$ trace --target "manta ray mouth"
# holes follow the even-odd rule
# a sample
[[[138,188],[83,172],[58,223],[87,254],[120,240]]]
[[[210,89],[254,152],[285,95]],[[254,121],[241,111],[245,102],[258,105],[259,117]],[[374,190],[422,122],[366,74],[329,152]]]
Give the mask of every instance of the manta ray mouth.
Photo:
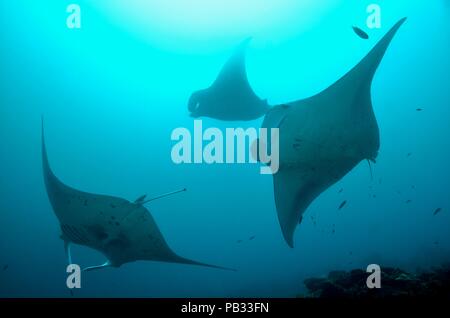
[[[189,103],[189,110],[190,112],[194,112],[198,111],[199,107],[200,107],[200,103],[196,102],[191,102],[193,103]]]
[[[201,94],[202,91],[193,92],[189,99],[188,104],[188,109],[190,112],[194,112],[198,111],[199,107],[200,107],[199,94]]]

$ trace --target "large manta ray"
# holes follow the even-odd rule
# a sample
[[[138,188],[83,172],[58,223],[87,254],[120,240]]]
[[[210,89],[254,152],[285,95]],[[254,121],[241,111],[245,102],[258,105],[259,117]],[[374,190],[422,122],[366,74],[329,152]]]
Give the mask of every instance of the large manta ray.
[[[380,146],[378,125],[373,110],[371,100],[371,84],[375,73],[393,37],[406,19],[406,17],[397,23],[377,44],[360,63],[344,76],[331,86],[315,96],[302,100],[274,107],[266,115],[262,126],[266,128],[279,128],[280,169],[273,177],[275,200],[278,217],[284,238],[289,246],[293,248],[293,238],[295,229],[302,219],[302,215],[315,198],[332,185],[342,178],[362,160],[375,161]]]
[[[88,193],[76,190],[62,183],[53,173],[48,160],[44,136],[44,128],[42,122],[42,151],[43,171],[46,189],[50,202],[59,221],[62,233],[61,237],[64,242],[69,264],[73,262],[70,250],[71,243],[82,245],[96,250],[104,254],[107,260],[104,264],[85,268],[84,270],[91,270],[108,267],[118,267],[126,263],[142,260],[198,265],[224,269],[226,268],[202,263],[181,257],[174,253],[168,245],[149,211],[143,205],[153,199],[146,200],[144,195],[132,202],[117,197]],[[177,191],[155,198],[160,198],[181,191]]]
[[[251,39],[249,38],[242,42],[237,48],[234,53],[225,64],[214,82],[209,88],[197,91],[192,94],[188,103],[188,108],[192,117],[199,117],[203,116],[228,121],[243,121],[256,119],[264,115],[270,108],[266,101],[259,99],[252,89],[248,81],[245,62],[245,51]]]

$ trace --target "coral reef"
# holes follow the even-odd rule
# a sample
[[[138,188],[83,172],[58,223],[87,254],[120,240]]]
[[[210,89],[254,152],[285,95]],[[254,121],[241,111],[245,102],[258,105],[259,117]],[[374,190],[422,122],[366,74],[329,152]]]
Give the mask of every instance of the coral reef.
[[[450,265],[446,265],[426,272],[410,273],[397,268],[382,268],[381,279],[381,288],[377,289],[369,289],[366,284],[366,280],[370,274],[360,269],[352,270],[348,272],[344,271],[334,271],[330,272],[327,278],[311,278],[304,281],[305,285],[309,291],[307,297],[330,298],[376,298],[399,297],[450,297]]]

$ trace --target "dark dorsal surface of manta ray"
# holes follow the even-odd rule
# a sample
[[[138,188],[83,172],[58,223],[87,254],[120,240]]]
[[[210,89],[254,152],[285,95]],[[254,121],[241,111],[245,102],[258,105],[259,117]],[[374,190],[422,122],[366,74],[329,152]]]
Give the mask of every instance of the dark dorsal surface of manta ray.
[[[406,18],[397,23],[355,67],[335,83],[317,95],[306,99],[274,107],[265,116],[263,127],[270,128],[279,128],[279,138],[280,166],[278,172],[273,176],[275,202],[282,233],[288,245],[293,248],[293,238],[295,229],[302,219],[303,214],[312,201],[328,188],[342,178],[360,162],[366,159],[375,163],[380,144],[379,130],[372,106],[371,97],[371,84],[375,73],[392,39]]]
[[[124,199],[112,196],[95,194],[79,191],[64,184],[54,175],[48,160],[44,136],[44,128],[42,122],[42,154],[44,179],[47,192],[50,202],[59,221],[62,233],[61,237],[64,242],[69,264],[72,263],[70,248],[71,244],[83,245],[101,252],[108,259],[104,265],[87,267],[83,270],[92,270],[107,267],[118,267],[126,263],[143,260],[176,263],[196,265],[225,269],[221,267],[190,260],[177,255],[168,245],[149,211],[142,205],[154,199],[145,200],[145,196],[141,196],[134,202],[130,202]],[[158,198],[170,195],[175,193],[159,196]]]
[[[188,108],[192,117],[208,117],[226,121],[244,121],[256,119],[262,116],[268,111],[269,107],[267,101],[261,99],[255,94],[250,85],[247,77],[246,66],[246,49],[251,39],[249,38],[244,41],[236,48],[234,53],[225,64],[214,82],[209,88],[197,91],[192,94],[188,103]]]

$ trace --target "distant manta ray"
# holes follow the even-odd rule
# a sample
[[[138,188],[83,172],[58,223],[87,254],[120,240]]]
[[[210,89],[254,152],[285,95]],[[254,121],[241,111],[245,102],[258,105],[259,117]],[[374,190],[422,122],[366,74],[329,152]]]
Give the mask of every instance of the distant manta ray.
[[[353,69],[331,86],[313,97],[272,108],[266,115],[262,126],[266,128],[279,128],[280,167],[278,172],[273,176],[275,200],[278,217],[284,238],[289,246],[294,247],[293,238],[295,229],[302,220],[302,215],[315,198],[343,177],[364,159],[375,162],[380,145],[379,130],[372,106],[371,97],[371,86],[374,75],[388,47],[397,31],[407,18],[404,18],[397,23]]]
[[[247,46],[251,39],[249,37],[239,45],[233,54],[223,67],[214,83],[208,88],[194,92],[191,96],[188,103],[188,107],[191,117],[208,117],[228,121],[244,121],[256,119],[264,115],[270,108],[266,100],[261,100],[253,91],[248,81],[245,62],[245,54]]]
[[[44,179],[47,192],[50,202],[59,221],[62,233],[61,237],[64,242],[65,249],[70,265],[72,260],[70,248],[72,243],[89,247],[98,251],[106,256],[107,261],[101,265],[88,267],[82,270],[88,271],[108,267],[119,267],[126,263],[143,260],[197,265],[223,269],[228,269],[223,267],[206,264],[181,257],[174,253],[168,245],[149,211],[143,205],[156,199],[184,191],[185,189],[177,191],[146,200],[144,196],[139,197],[134,203],[117,197],[87,193],[76,190],[64,184],[55,176],[50,167],[47,155],[44,134],[44,125],[42,121],[42,154]]]

